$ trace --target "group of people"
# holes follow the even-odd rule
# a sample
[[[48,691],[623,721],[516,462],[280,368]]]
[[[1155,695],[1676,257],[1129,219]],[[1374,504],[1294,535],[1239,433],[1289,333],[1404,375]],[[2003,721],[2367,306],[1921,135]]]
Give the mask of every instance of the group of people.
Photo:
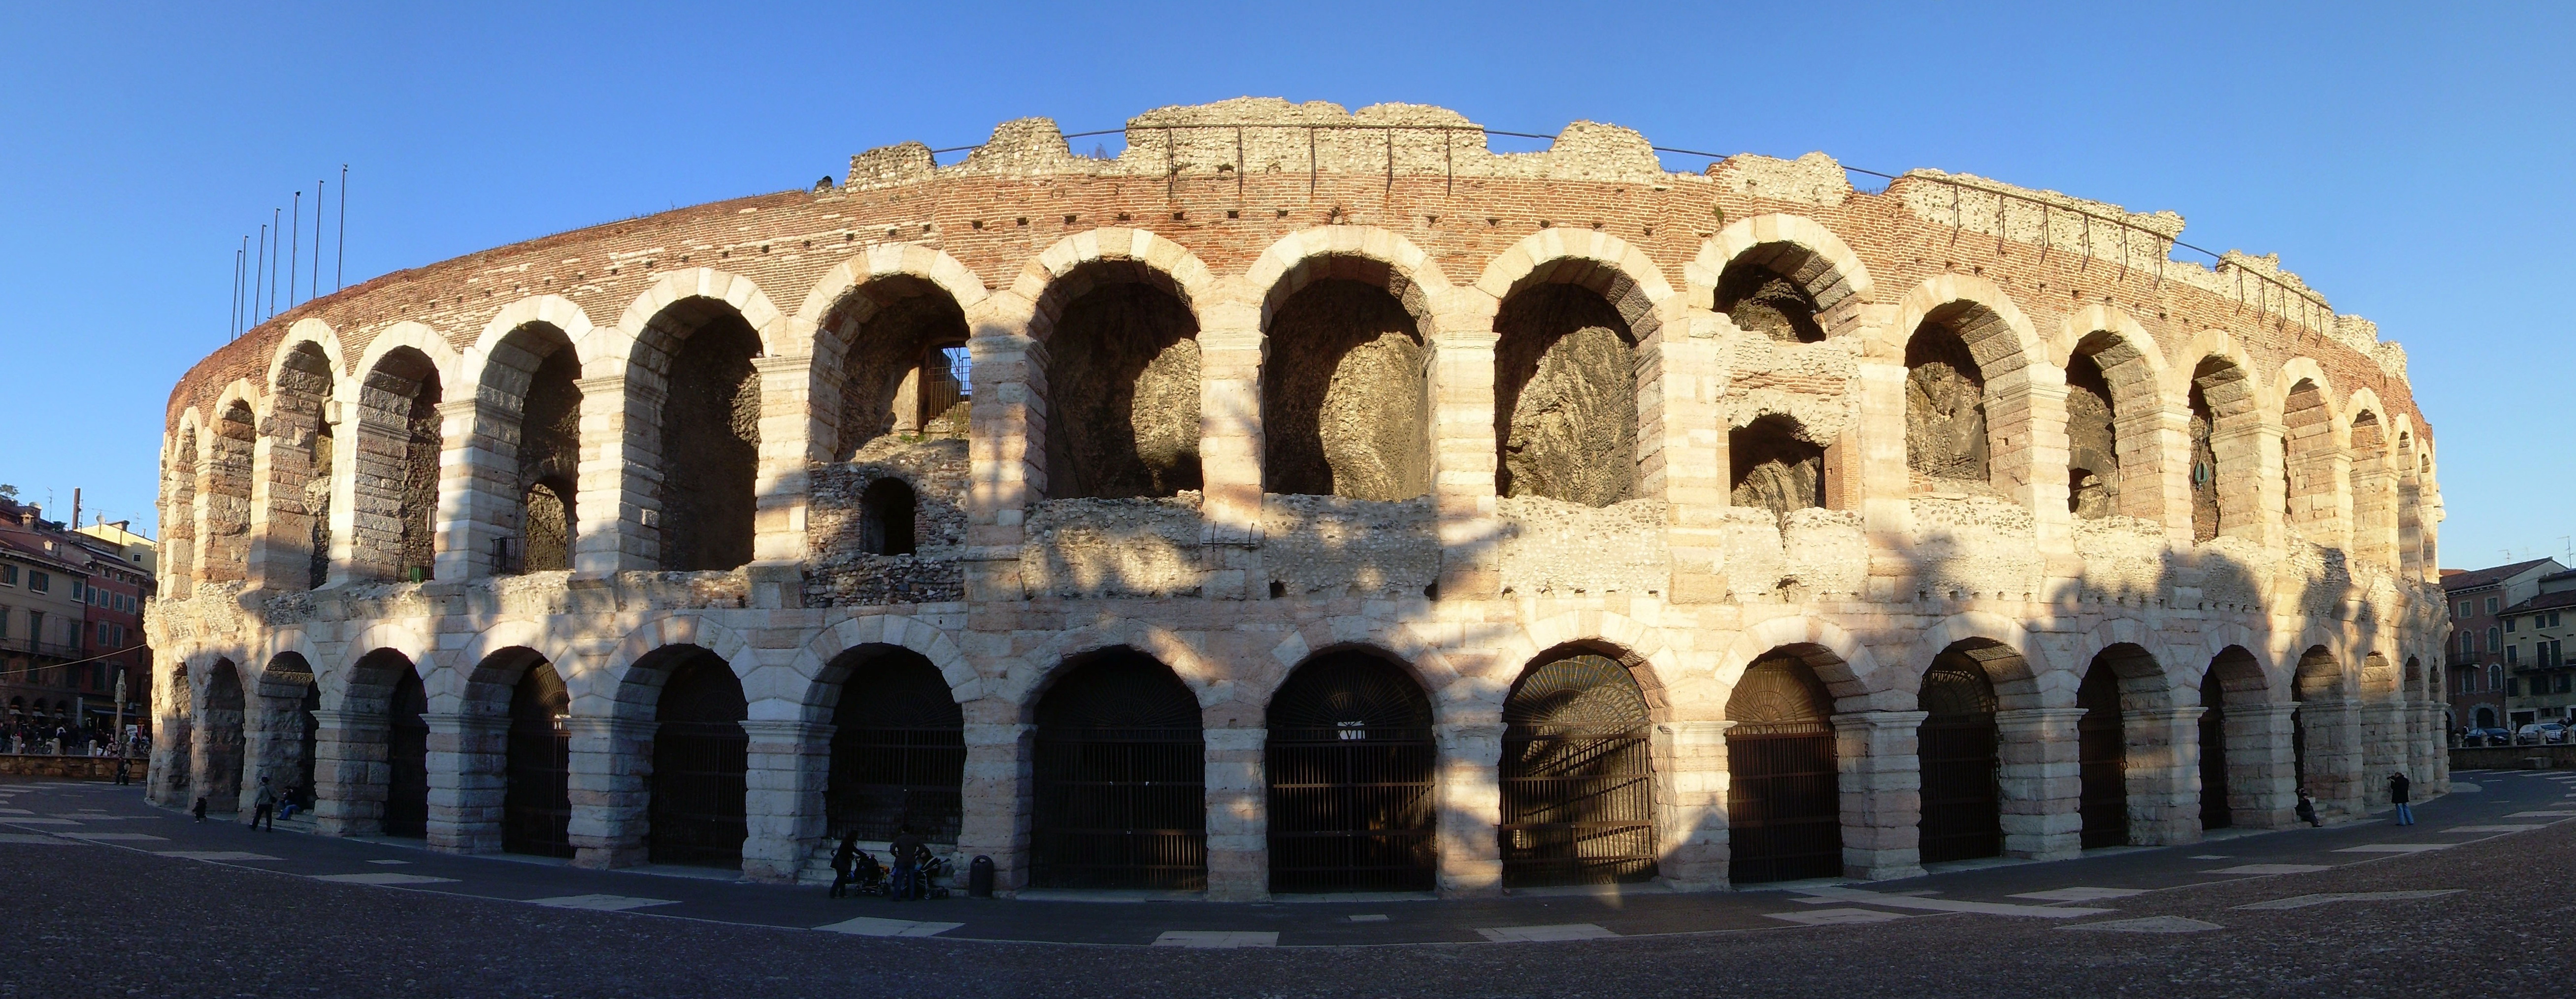
[[[2416,821],[2411,808],[2411,781],[2401,772],[2392,772],[2387,779],[2390,800],[2395,808],[2394,824],[2402,826],[2415,825]],[[2303,786],[2297,789],[2296,817],[2314,827],[2321,827],[2323,823],[2309,789]]]
[[[931,897],[936,860],[927,849],[924,839],[907,824],[900,826],[889,844],[890,868],[879,868],[871,854],[858,846],[860,832],[854,829],[845,832],[830,861],[836,876],[828,897],[848,897],[853,886],[869,894],[881,889],[888,898],[895,900],[916,900]]]
[[[0,744],[8,753],[24,755],[87,755],[92,756],[135,755],[145,750],[146,740],[138,734],[122,755],[117,752],[117,739],[114,734],[85,723],[78,726],[65,722],[48,722],[42,719],[30,721],[22,719],[0,724]]]

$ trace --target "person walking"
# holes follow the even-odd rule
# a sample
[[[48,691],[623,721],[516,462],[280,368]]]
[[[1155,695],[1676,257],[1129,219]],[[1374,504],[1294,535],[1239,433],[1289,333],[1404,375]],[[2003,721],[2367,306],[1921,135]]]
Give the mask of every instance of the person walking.
[[[2404,826],[2416,824],[2410,803],[2411,781],[2401,772],[2392,772],[2388,779],[2391,802],[2395,805],[2396,825]]]
[[[195,822],[202,823],[206,820],[208,809],[208,801],[206,797],[201,795],[195,799],[192,810]]]
[[[923,839],[908,824],[899,826],[896,837],[890,842],[890,852],[893,857],[893,882],[890,893],[897,900],[911,900],[922,886],[917,884],[918,861],[923,849]]]
[[[265,822],[266,831],[274,831],[274,813],[277,797],[267,777],[262,777],[254,802],[255,810],[249,826],[254,829],[260,829]]]
[[[839,898],[847,896],[847,888],[856,865],[858,831],[854,829],[846,832],[831,858],[831,865],[836,875],[828,897]]]
[[[2297,802],[2295,808],[2295,814],[2300,820],[2308,822],[2312,827],[2321,827],[2322,823],[2309,789],[2302,787],[2297,790]]]
[[[119,755],[114,765],[114,784],[121,785],[131,785],[130,759]]]

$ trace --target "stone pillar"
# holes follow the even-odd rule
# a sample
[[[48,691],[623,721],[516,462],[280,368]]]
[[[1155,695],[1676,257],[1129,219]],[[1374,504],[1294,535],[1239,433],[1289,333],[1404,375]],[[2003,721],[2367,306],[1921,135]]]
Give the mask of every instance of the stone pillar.
[[[1200,347],[1202,512],[1207,525],[1211,569],[1201,590],[1211,600],[1257,599],[1267,595],[1267,578],[1258,578],[1258,526],[1262,503],[1262,428],[1260,402],[1260,371],[1267,345],[1258,328],[1258,307],[1220,304],[1210,309],[1233,329],[1203,329],[1196,338]]]
[[[1874,710],[1834,715],[1845,876],[1867,880],[1889,880],[1920,876],[1921,774],[1919,756],[1919,729],[1928,712]]]
[[[581,435],[574,510],[577,521],[572,557],[576,574],[603,575],[626,570],[647,570],[659,567],[658,507],[647,507],[643,500],[661,480],[658,455],[648,462],[659,436],[656,424],[665,394],[662,383],[632,384],[624,371],[613,376],[579,379]]]
[[[497,430],[516,418],[483,399],[479,391],[451,392],[437,407],[441,417],[441,448],[433,532],[436,538],[433,561],[435,578],[446,583],[486,577],[496,570],[495,541],[515,534],[515,499],[511,485],[517,471],[503,454]]]
[[[380,832],[390,775],[388,725],[385,715],[372,712],[316,711],[315,792],[317,800],[314,811],[316,830],[329,835],[365,835]]]
[[[1212,901],[1260,901],[1268,898],[1269,853],[1267,841],[1266,728],[1215,728],[1204,730],[1207,896]]]
[[[2293,716],[2300,706],[2293,702],[2228,704],[2223,721],[2227,740],[2228,800],[2234,825],[2249,828],[2276,829],[2289,828],[2296,820],[2293,813],[2297,783],[2294,752],[2292,748]]]
[[[1729,886],[1730,840],[1726,808],[1730,786],[1729,755],[1724,733],[1736,725],[1735,721],[1668,721],[1653,726],[1651,747],[1659,832],[1658,880],[1669,887],[1687,891],[1721,890]]]
[[[2387,700],[2361,704],[2358,709],[2364,720],[2360,726],[2362,765],[2359,789],[2365,810],[2389,804],[2386,778],[2392,772],[2407,770],[2413,754],[2413,715],[2401,695],[2391,695]],[[2409,781],[2417,779],[2417,775],[2409,771]]]
[[[2126,741],[2126,789],[2131,843],[2147,847],[2197,842],[2201,837],[2199,720],[2207,709],[2197,706],[2122,711]]]
[[[742,849],[744,878],[755,881],[792,883],[798,879],[815,845],[826,838],[825,789],[828,777],[832,725],[799,721],[746,720],[740,723],[748,735],[745,808],[747,836]]]
[[[1495,504],[1498,460],[1494,421],[1495,335],[1488,312],[1476,328],[1444,329],[1434,337],[1430,391],[1432,395],[1433,503],[1442,555],[1438,587],[1444,598],[1484,598],[1499,593],[1499,525]]]
[[[2419,760],[2409,775],[2426,794],[2447,793],[2449,789],[2449,738],[2442,707],[2437,703],[2428,703],[2417,709],[2423,714],[2418,743]]]
[[[1908,372],[1900,361],[1894,363],[1864,359],[1858,363],[1860,424],[1855,435],[1862,449],[1856,494],[1867,538],[1912,538],[1911,480],[1906,447],[1905,395]],[[1916,568],[1909,545],[1871,543],[1865,600],[1889,604],[1913,598]],[[1915,840],[1909,836],[1906,849],[1912,851]],[[1893,320],[1891,316],[1879,320],[1877,326]]]
[[[1726,600],[1729,590],[1725,556],[1730,495],[1728,438],[1713,397],[1722,381],[1715,344],[1718,337],[1741,335],[1724,315],[1695,312],[1685,318],[1666,321],[1644,360],[1657,365],[1651,374],[1657,400],[1640,399],[1642,424],[1656,408],[1661,412],[1639,436],[1640,466],[1639,497],[1661,497],[1667,503],[1667,538],[1672,565],[1667,591],[1675,602],[1706,603]]]
[[[1995,714],[1999,737],[2001,817],[2005,856],[2038,860],[2067,859],[2081,854],[2081,776],[2077,724],[2083,708],[2006,709]]]
[[[507,784],[506,765],[509,719],[505,716],[426,712],[423,717],[429,729],[427,758],[428,792],[427,844],[435,850],[467,854],[499,852],[502,848],[502,825]]]
[[[2298,716],[2306,737],[2306,772],[2296,776],[2306,782],[2321,812],[2349,816],[2363,813],[2367,792],[2362,779],[2363,755],[2359,744],[2361,704],[2345,698],[2319,699],[2299,703]]]
[[[815,426],[819,418],[812,405],[812,354],[804,353],[753,358],[761,390],[754,524],[754,562],[795,562],[806,556],[808,467],[831,458],[822,445],[833,440],[837,432]]]
[[[1441,807],[1438,822],[1438,878],[1441,894],[1451,897],[1495,896],[1501,894],[1501,861],[1498,831],[1501,814],[1499,766],[1504,725],[1497,723],[1451,723],[1434,726],[1439,746],[1438,776]]]
[[[962,809],[958,853],[965,858],[987,855],[995,861],[997,890],[1014,891],[1028,885],[1028,849],[1030,825],[1030,758],[1034,726],[1023,724],[981,724],[969,722],[962,729],[967,751],[962,777]]]
[[[655,723],[646,721],[573,715],[562,721],[569,736],[568,792],[571,811],[567,837],[575,850],[574,867],[608,868],[639,864],[647,858],[646,838]]]

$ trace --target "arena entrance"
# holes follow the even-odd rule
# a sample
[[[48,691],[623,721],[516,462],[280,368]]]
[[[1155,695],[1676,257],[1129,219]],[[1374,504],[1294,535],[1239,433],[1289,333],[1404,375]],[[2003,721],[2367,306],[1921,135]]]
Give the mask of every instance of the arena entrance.
[[[957,843],[962,812],[961,786],[966,756],[962,711],[944,677],[929,660],[908,650],[877,647],[842,653],[844,659],[857,661],[844,682],[834,714],[826,797],[827,829],[834,840],[853,832],[868,842],[891,841],[906,825],[930,843]]]
[[[1273,697],[1267,713],[1268,836],[1271,892],[1372,891],[1431,891],[1436,881],[1436,795],[1433,782],[1437,758],[1430,702],[1419,685],[1400,667],[1365,652],[1324,653],[1297,668]]]
[[[399,663],[387,715],[388,776],[381,828],[383,836],[425,838],[428,814],[427,748],[429,731],[424,716],[427,705],[423,684],[416,670],[407,663]]]
[[[205,696],[206,707],[199,720],[198,731],[204,764],[196,768],[199,781],[196,794],[207,801],[209,810],[224,815],[238,812],[245,761],[244,745],[245,693],[235,666],[230,660],[218,660],[210,669]]]
[[[569,734],[563,723],[569,712],[568,690],[554,667],[541,660],[527,669],[513,689],[506,749],[503,842],[504,852],[568,858],[575,854],[568,838]]]
[[[1774,653],[1750,665],[1729,699],[1725,716],[1735,724],[1725,732],[1729,764],[1728,825],[1730,837],[1729,879],[1735,885],[1836,876],[1843,874],[1837,744],[1831,723],[1832,699],[1810,666],[1796,655]]]
[[[1998,856],[2001,852],[1997,695],[1979,662],[1955,648],[1942,654],[1925,674],[1920,695],[1921,709],[1929,714],[1919,729],[1922,813],[1919,829],[1920,861],[1928,863]]]
[[[2080,783],[2081,848],[2088,849],[2130,844],[2126,784],[2126,745],[2118,677],[2109,664],[2098,657],[2080,683],[2076,705],[2085,711],[2077,722]]]
[[[740,684],[727,662],[713,653],[694,647],[674,652],[681,657],[665,683],[657,704],[650,797],[649,855],[651,862],[738,868],[747,831],[746,809],[747,734],[739,724],[747,717],[747,703]]]
[[[2214,665],[2202,682],[2200,690],[2203,713],[2198,723],[2201,825],[2204,830],[2232,828],[2232,809],[2229,802],[2229,791],[2226,728],[2226,693]]]
[[[1032,761],[1035,798],[1032,817],[1031,879],[1039,888],[1205,890],[1206,879],[1205,765],[1200,708],[1193,693],[1161,662],[1121,646],[1063,666],[1063,674],[1038,702]]]
[[[1637,882],[1657,874],[1648,708],[1642,690],[1623,663],[1596,654],[1574,654],[1526,670],[1509,695],[1502,710],[1505,723],[1500,776],[1502,811],[1499,833],[1506,887]]]

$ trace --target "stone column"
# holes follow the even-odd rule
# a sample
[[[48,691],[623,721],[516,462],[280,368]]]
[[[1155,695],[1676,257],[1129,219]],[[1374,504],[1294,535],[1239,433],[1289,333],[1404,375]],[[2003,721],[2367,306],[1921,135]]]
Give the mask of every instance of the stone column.
[[[2131,843],[2147,847],[2197,842],[2201,837],[2199,720],[2207,709],[2196,706],[2123,711],[2123,722],[2126,738],[2126,786]]]
[[[314,811],[316,830],[329,835],[364,835],[380,832],[390,774],[387,718],[375,712],[316,711],[315,790],[317,801]]]
[[[1740,335],[1726,317],[1711,313],[1697,313],[1665,322],[1649,354],[1640,357],[1657,365],[1652,373],[1660,403],[1660,414],[1639,438],[1640,464],[1639,497],[1659,496],[1667,502],[1667,538],[1671,561],[1667,592],[1675,602],[1707,603],[1726,600],[1729,589],[1726,567],[1727,508],[1730,504],[1728,437],[1712,397],[1723,380],[1715,347],[1716,337]],[[1650,400],[1641,399],[1641,423],[1646,421]]]
[[[2081,854],[2081,775],[2077,724],[2084,710],[2070,707],[2004,710],[1996,713],[1999,741],[2001,817],[2005,856],[2039,860],[2067,859]]]
[[[1867,538],[1911,538],[1913,529],[1910,473],[1906,447],[1905,393],[1908,371],[1902,364],[1864,359],[1858,363],[1860,421],[1855,436],[1861,448],[1857,490],[1847,489],[1847,503],[1855,495]],[[1869,547],[1869,567],[1864,597],[1872,602],[1893,603],[1913,598],[1916,568],[1909,545],[1873,543]],[[1909,836],[1906,849],[1912,851],[1915,840]],[[1893,320],[1890,316],[1879,319],[1877,326]]]
[[[623,371],[615,376],[579,379],[581,433],[574,513],[578,521],[572,555],[574,572],[585,575],[605,575],[624,570],[647,570],[659,567],[659,507],[648,507],[643,500],[660,483],[660,462],[643,460],[658,447],[657,421],[665,395],[662,383],[632,384]]]
[[[2363,762],[2358,789],[2366,809],[2391,804],[2388,798],[2386,778],[2391,772],[2407,770],[2413,754],[2413,715],[2401,695],[2392,695],[2387,701],[2365,703],[2359,706],[2363,721],[2360,727],[2363,743],[2360,748]],[[2417,775],[2409,771],[2409,781],[2417,779]]]
[[[2235,826],[2268,829],[2289,828],[2296,820],[2293,813],[2297,780],[2292,742],[2293,716],[2300,705],[2293,702],[2228,704],[2223,721],[2227,740],[2228,800]]]
[[[746,880],[789,883],[798,880],[815,846],[826,838],[825,790],[833,725],[798,721],[747,720],[740,723],[748,735],[745,807],[747,834],[743,847],[743,872]]]
[[[1834,715],[1845,876],[1868,880],[1889,880],[1920,876],[1921,776],[1919,754],[1919,729],[1928,712],[1874,710]]]
[[[1438,583],[1439,593],[1449,599],[1490,597],[1500,591],[1499,531],[1496,502],[1498,451],[1494,423],[1494,381],[1497,335],[1492,332],[1490,312],[1476,328],[1445,329],[1434,337],[1430,391],[1432,395],[1433,502],[1442,554]]]
[[[1260,370],[1267,344],[1258,328],[1258,306],[1220,304],[1209,310],[1234,329],[1203,329],[1198,335],[1201,371],[1201,422],[1200,457],[1207,553],[1212,566],[1201,591],[1212,600],[1257,599],[1267,595],[1267,578],[1258,578],[1258,526],[1262,503],[1262,429],[1260,403]]]
[[[996,867],[997,891],[1014,891],[1028,884],[1028,850],[1030,826],[1030,758],[1034,726],[1025,724],[981,724],[969,722],[962,729],[967,751],[962,777],[962,810],[958,853],[969,861],[978,854],[992,857]]]
[[[1498,723],[1451,723],[1434,726],[1439,749],[1438,881],[1442,895],[1452,897],[1496,896],[1501,893],[1499,762],[1504,725]]]
[[[428,792],[427,844],[433,849],[458,853],[493,853],[502,850],[502,827],[507,786],[506,765],[509,719],[505,716],[426,712],[422,715],[429,729],[427,754]]]
[[[2295,776],[2306,782],[2321,811],[2348,816],[2362,814],[2366,799],[2362,776],[2363,756],[2358,742],[2361,712],[2359,703],[2341,698],[2300,701],[2298,715],[2306,737],[2306,772]]]
[[[1671,888],[1688,891],[1720,890],[1729,886],[1730,838],[1726,808],[1730,786],[1729,755],[1724,733],[1736,725],[1735,721],[1668,721],[1653,726],[1651,747],[1659,829],[1658,880]]]
[[[2428,703],[2419,708],[2423,716],[2418,743],[2419,760],[2409,775],[2428,794],[2449,792],[2449,738],[2442,707],[2436,703]]]
[[[1268,867],[1265,757],[1267,728],[1215,728],[1204,730],[1207,896],[1212,901],[1258,901],[1268,898]]]
[[[647,857],[646,838],[655,723],[646,721],[573,715],[562,721],[569,738],[568,794],[571,811],[567,837],[575,850],[574,867],[609,868],[643,863]]]
[[[799,563],[806,555],[808,467],[831,457],[819,444],[832,440],[837,434],[815,425],[818,417],[811,404],[813,356],[809,353],[754,358],[753,363],[761,389],[757,467],[754,552],[755,563]]]
[[[435,577],[442,582],[456,582],[488,576],[495,571],[495,542],[514,533],[516,497],[512,496],[516,469],[501,453],[504,446],[496,431],[514,417],[482,398],[480,391],[470,391],[459,399],[451,390],[449,401],[440,402],[441,440],[434,533],[437,538],[434,557]]]

